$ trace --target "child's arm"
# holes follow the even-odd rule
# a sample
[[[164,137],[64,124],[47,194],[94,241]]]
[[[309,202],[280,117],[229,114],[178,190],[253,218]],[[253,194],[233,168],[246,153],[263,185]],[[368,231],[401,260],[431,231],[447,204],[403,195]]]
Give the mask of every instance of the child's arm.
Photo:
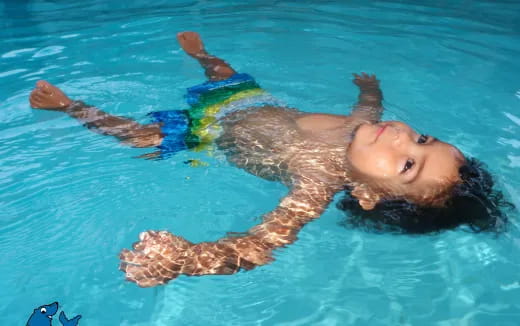
[[[157,232],[153,231],[144,232],[140,236],[140,241],[133,245],[134,250],[123,250],[120,256],[121,262],[120,269],[126,273],[126,278],[142,287],[149,287],[164,284],[182,274],[197,276],[209,274],[233,274],[242,269],[249,270],[272,261],[272,251],[277,248],[285,246],[294,242],[300,229],[307,223],[320,216],[331,201],[335,191],[325,189],[321,183],[308,182],[292,189],[289,195],[284,198],[276,209],[265,215],[262,223],[250,229],[246,236],[236,237],[226,237],[214,242],[191,243],[166,231]]]
[[[380,121],[382,115],[383,109],[382,103],[383,97],[382,91],[379,87],[379,80],[377,80],[375,75],[370,76],[364,73],[360,74],[362,75],[355,74],[353,82],[359,87],[360,91],[358,102],[355,106],[352,112],[352,116],[367,120],[371,122],[376,122]]]

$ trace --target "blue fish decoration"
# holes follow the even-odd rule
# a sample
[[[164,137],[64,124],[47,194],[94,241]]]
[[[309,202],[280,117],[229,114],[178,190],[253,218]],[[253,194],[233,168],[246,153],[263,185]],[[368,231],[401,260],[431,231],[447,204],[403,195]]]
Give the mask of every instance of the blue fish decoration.
[[[41,306],[35,309],[32,314],[27,321],[26,326],[52,326],[52,320],[53,316],[57,313],[59,305],[58,302],[53,302],[53,303],[46,305]],[[60,323],[64,326],[77,326],[81,315],[78,315],[73,318],[69,320],[66,316],[64,312],[62,311],[59,316]]]

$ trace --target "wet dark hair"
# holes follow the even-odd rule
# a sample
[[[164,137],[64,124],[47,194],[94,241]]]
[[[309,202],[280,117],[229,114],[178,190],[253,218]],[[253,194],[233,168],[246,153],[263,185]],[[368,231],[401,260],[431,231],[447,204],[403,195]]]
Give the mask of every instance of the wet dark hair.
[[[341,223],[347,226],[360,227],[370,231],[381,232],[391,232],[415,234],[438,232],[444,230],[460,227],[465,230],[476,232],[486,231],[499,233],[505,231],[507,227],[507,220],[506,211],[515,207],[503,198],[503,194],[493,188],[494,183],[491,175],[483,164],[474,158],[469,158],[459,169],[459,174],[462,182],[454,186],[451,196],[442,207],[432,207],[420,206],[401,199],[382,200],[371,210],[365,210],[359,205],[358,200],[350,195],[351,189],[347,189],[347,195],[337,205],[339,209],[347,211],[347,218]]]

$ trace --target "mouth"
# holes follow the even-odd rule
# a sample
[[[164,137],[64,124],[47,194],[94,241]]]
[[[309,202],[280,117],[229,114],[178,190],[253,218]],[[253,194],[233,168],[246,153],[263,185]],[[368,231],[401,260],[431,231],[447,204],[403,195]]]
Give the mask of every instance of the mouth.
[[[374,141],[375,143],[378,139],[388,126],[389,125],[383,125],[385,126],[381,126],[376,132],[376,135]]]

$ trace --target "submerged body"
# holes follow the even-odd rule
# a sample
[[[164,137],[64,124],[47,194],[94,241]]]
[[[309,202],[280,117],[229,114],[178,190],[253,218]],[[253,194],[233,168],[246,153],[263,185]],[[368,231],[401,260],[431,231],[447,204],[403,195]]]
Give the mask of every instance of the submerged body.
[[[223,118],[221,122],[224,132],[216,141],[219,149],[223,151],[230,162],[257,176],[270,180],[280,181],[290,187],[295,185],[302,179],[314,179],[325,183],[329,187],[343,187],[347,178],[345,157],[346,145],[344,140],[349,138],[352,132],[353,120],[347,117],[303,113],[292,109],[276,107],[259,107],[235,112]],[[322,128],[313,128],[319,123]]]
[[[260,105],[248,106],[219,115],[217,111],[210,116],[174,120],[176,125],[196,127],[197,142],[190,141],[194,135],[180,133],[163,122],[141,125],[129,119],[110,115],[100,110],[69,99],[62,91],[46,82],[38,82],[30,98],[31,105],[36,108],[61,110],[84,122],[86,126],[104,134],[115,136],[125,143],[138,147],[158,147],[160,151],[147,155],[148,159],[159,156],[167,143],[193,148],[205,143],[205,131],[198,128],[202,125],[209,127],[218,125],[218,133],[212,141],[233,164],[259,177],[284,183],[290,190],[274,210],[264,215],[263,222],[239,236],[229,236],[214,242],[193,243],[165,231],[147,231],[140,234],[140,241],[133,245],[133,250],[122,250],[121,255],[121,268],[126,274],[127,279],[145,287],[163,284],[180,275],[228,274],[262,265],[272,260],[272,251],[295,241],[298,231],[308,222],[320,216],[332,200],[334,195],[348,186],[364,209],[371,209],[383,198],[400,198],[432,205],[442,203],[437,194],[449,193],[450,186],[458,182],[457,170],[464,159],[458,150],[452,146],[425,135],[419,135],[405,124],[397,122],[380,122],[382,111],[382,94],[375,76],[355,75],[354,83],[360,88],[359,100],[349,116],[301,112],[294,109],[264,103]],[[236,77],[236,72],[224,61],[206,53],[198,34],[191,32],[178,34],[179,41],[185,51],[203,66],[210,82],[224,82]]]

